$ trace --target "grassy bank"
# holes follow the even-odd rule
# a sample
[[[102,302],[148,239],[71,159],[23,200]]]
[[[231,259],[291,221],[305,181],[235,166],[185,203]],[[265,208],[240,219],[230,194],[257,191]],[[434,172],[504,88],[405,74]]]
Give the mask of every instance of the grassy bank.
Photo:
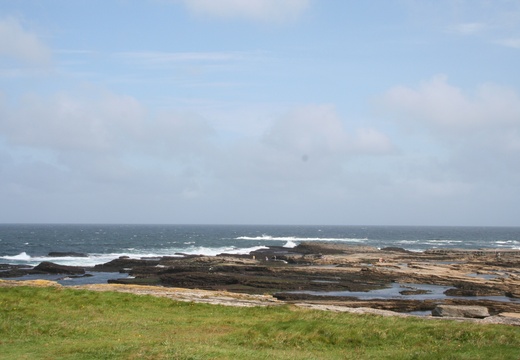
[[[167,299],[121,293],[102,292],[54,288],[13,287],[0,289],[0,359],[516,359],[520,358],[520,328],[500,325],[488,325],[346,314],[305,310],[285,306],[269,308],[239,308],[178,302]]]

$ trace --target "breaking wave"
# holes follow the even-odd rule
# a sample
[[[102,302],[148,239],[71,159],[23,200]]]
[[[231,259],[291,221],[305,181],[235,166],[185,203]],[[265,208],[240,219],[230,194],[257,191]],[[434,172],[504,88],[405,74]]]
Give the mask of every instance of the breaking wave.
[[[185,248],[177,248],[140,251],[133,248],[129,248],[125,251],[119,253],[91,254],[85,257],[63,256],[64,257],[40,256],[30,256],[25,252],[12,256],[0,256],[0,258],[7,261],[12,264],[21,265],[35,266],[44,261],[47,261],[62,265],[90,267],[99,264],[103,264],[123,256],[135,259],[146,258],[158,258],[164,256],[180,257],[184,255],[191,255],[214,256],[224,253],[239,255],[245,255],[257,250],[268,248],[264,246],[257,246],[244,248],[240,248],[232,246],[216,247],[192,246]]]
[[[333,238],[311,237],[284,236],[279,237],[263,234],[264,235],[254,237],[246,236],[241,236],[234,239],[239,240],[243,240],[266,241],[284,241],[288,242],[301,241],[310,241],[333,242],[363,242],[368,240],[368,238]]]
[[[25,252],[20,253],[20,254],[12,256],[4,256],[0,257],[1,259],[19,261],[27,261],[31,259],[31,256],[30,256]]]
[[[287,241],[283,246],[285,248],[293,248],[297,246],[298,244],[291,240]]]

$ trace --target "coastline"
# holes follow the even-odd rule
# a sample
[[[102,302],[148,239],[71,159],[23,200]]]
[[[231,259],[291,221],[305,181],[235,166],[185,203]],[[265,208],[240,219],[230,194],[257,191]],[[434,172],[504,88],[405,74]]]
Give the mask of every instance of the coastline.
[[[222,254],[215,256],[164,257],[151,259],[131,259],[123,257],[87,270],[128,273],[131,277],[109,280],[109,284],[90,284],[70,287],[98,291],[121,291],[170,297],[180,300],[238,306],[261,306],[285,304],[335,311],[367,312],[400,316],[413,316],[418,312],[424,317],[439,305],[458,306],[482,306],[490,312],[482,322],[503,320],[505,314],[520,314],[520,250],[499,250],[435,249],[422,252],[412,252],[399,248],[376,249],[371,247],[334,244],[302,243],[294,248],[272,247],[255,251],[247,255]],[[378,292],[387,293],[398,290],[398,297],[358,296]],[[437,287],[445,291],[435,294]],[[515,315],[507,315],[507,319],[515,319]]]
[[[343,305],[318,304],[310,302],[286,302],[269,295],[256,295],[232,293],[225,291],[217,291],[194,289],[170,288],[155,286],[109,284],[91,284],[66,287],[72,289],[105,292],[103,291],[130,293],[136,295],[144,295],[167,298],[178,301],[237,307],[264,307],[290,305],[300,308],[306,308],[312,310],[349,313],[354,314],[367,314],[381,316],[392,316],[408,318],[418,318],[428,320],[446,320],[470,322],[478,324],[494,324],[520,326],[520,313],[512,313],[506,312],[483,318],[453,317],[446,317],[424,316],[377,309],[368,307],[351,307]],[[5,287],[25,286],[32,287],[50,287],[63,288],[63,286],[53,281],[41,280],[0,280],[0,288]]]

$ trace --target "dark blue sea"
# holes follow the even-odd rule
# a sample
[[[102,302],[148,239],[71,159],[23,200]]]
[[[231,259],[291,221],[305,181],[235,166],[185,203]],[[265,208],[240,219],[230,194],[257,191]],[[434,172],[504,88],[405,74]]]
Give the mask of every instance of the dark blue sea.
[[[240,225],[112,225],[0,224],[0,263],[31,265],[36,265],[45,260],[66,265],[91,266],[109,261],[124,255],[133,258],[167,256],[175,256],[181,254],[194,254],[215,255],[221,253],[246,254],[253,250],[269,246],[293,247],[304,241],[336,243],[371,246],[379,248],[392,246],[414,251],[421,251],[433,248],[451,248],[474,249],[494,248],[503,249],[520,249],[520,227],[436,227],[414,226],[292,226]],[[48,254],[55,251],[85,253],[87,257],[49,257]]]

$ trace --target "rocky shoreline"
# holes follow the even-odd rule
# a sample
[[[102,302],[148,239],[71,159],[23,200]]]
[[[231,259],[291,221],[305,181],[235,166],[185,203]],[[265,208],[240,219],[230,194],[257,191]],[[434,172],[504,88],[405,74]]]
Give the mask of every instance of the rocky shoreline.
[[[268,296],[275,303],[305,304],[304,306],[334,309],[371,309],[402,314],[417,312],[431,312],[440,306],[481,307],[487,310],[486,318],[493,318],[505,313],[513,320],[520,312],[520,250],[490,250],[434,249],[421,252],[412,252],[397,248],[378,249],[370,247],[320,243],[303,243],[294,248],[273,247],[253,252],[249,255],[181,256],[141,259],[119,258],[107,263],[88,268],[70,267],[43,262],[31,270],[0,264],[0,279],[29,274],[61,273],[73,276],[88,276],[87,272],[121,272],[131,276],[109,281],[110,286],[129,287],[134,291],[152,286],[156,289],[190,289],[200,291],[224,292],[236,296]],[[351,296],[347,293],[339,294],[329,292],[354,292],[358,294],[369,294],[375,290],[384,292],[397,287],[400,295],[396,298],[372,298],[365,296]],[[417,284],[443,287],[444,291],[440,296],[427,296],[431,290],[422,288]]]

